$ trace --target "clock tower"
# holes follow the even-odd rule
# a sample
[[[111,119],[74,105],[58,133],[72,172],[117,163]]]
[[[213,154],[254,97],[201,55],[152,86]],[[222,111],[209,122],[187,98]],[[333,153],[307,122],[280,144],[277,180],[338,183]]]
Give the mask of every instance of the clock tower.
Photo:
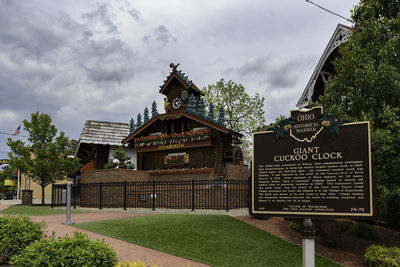
[[[165,95],[164,101],[165,113],[184,110],[188,107],[188,102],[189,96],[193,95],[195,98],[197,103],[200,97],[205,94],[181,71],[176,68],[180,65],[171,63],[170,66],[172,70],[167,78],[164,82],[164,84],[160,86],[160,93]]]

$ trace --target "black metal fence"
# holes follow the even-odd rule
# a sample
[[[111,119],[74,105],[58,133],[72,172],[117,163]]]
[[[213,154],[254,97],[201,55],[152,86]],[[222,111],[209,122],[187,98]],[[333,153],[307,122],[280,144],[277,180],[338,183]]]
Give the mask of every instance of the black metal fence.
[[[191,181],[159,181],[137,182],[102,183],[80,184],[73,184],[71,192],[71,205],[75,208],[78,206],[82,207],[99,208],[122,208],[125,210],[129,208],[170,209],[209,209],[225,210],[247,208],[248,206],[248,199],[249,182],[245,180],[193,180]],[[57,206],[64,206],[66,203],[66,185],[59,185],[53,184],[52,193],[52,207]]]

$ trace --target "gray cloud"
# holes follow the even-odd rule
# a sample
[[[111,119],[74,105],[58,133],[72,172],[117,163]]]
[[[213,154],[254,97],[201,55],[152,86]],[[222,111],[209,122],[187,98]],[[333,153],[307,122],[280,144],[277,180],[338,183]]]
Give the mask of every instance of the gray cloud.
[[[64,12],[50,15],[38,9],[27,9],[14,3],[0,1],[0,82],[1,98],[0,103],[3,114],[15,114],[14,120],[29,118],[29,114],[38,110],[53,115],[53,119],[63,121],[65,125],[71,124],[73,120],[85,120],[102,114],[99,110],[113,113],[123,109],[116,103],[129,94],[127,82],[131,80],[135,75],[137,60],[132,48],[123,41],[110,36],[102,36],[88,23],[78,22]],[[101,18],[105,21],[106,12],[104,4],[86,17],[93,19]]]
[[[162,105],[162,96],[158,94],[159,86],[169,72],[168,63],[181,62],[180,68],[201,88],[222,78],[231,79],[244,85],[252,94],[257,92],[266,98],[267,119],[273,119],[281,113],[293,108],[335,27],[338,22],[337,18],[312,7],[303,2],[277,2],[257,0],[250,3],[236,0],[228,1],[189,1],[185,7],[178,1],[128,1],[124,0],[108,1],[103,0],[85,1],[74,0],[57,2],[49,0],[12,1],[0,0],[0,129],[13,132],[21,120],[29,118],[31,113],[38,110],[50,114],[58,128],[74,138],[78,137],[85,120],[92,119],[127,122],[146,106],[150,107],[153,100],[158,101],[160,112]],[[354,0],[333,0],[331,5],[349,8]],[[306,58],[310,55],[314,57],[311,61]]]
[[[103,41],[95,41],[91,40],[79,51],[80,57],[86,60],[80,60],[79,63],[91,79],[95,82],[111,81],[118,82],[122,82],[127,81],[134,77],[134,64],[135,60],[133,51],[123,42],[120,40],[111,38]]]
[[[162,48],[169,44],[171,42],[177,41],[176,40],[176,39],[169,31],[164,25],[159,25],[159,26],[155,28],[151,34],[143,37],[142,41],[151,47],[151,48],[156,49]]]
[[[269,69],[270,68],[269,63],[270,58],[268,55],[267,57],[263,57],[252,59],[250,59],[243,63],[237,70],[238,74],[242,76],[253,75],[264,75]]]
[[[288,62],[278,62],[270,56],[263,56],[265,57],[251,58],[247,60],[237,68],[227,68],[224,73],[229,75],[236,74],[244,78],[255,79],[259,80],[259,85],[265,84],[269,88],[288,88],[293,86],[297,83],[298,79],[299,71],[302,70],[304,63],[302,60],[296,59],[291,60]]]
[[[131,9],[126,11],[130,16],[136,20],[141,20],[141,12],[138,10],[134,8]]]
[[[112,22],[108,4],[99,4],[96,10],[83,14],[82,17],[86,19],[91,23],[98,23],[105,27],[107,29],[107,33],[112,33],[117,31],[118,27]]]

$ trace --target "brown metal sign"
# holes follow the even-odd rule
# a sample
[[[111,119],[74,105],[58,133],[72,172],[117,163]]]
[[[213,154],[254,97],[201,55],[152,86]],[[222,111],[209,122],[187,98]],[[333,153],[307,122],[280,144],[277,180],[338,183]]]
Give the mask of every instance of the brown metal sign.
[[[284,121],[269,131],[253,133],[252,192],[252,213],[257,214],[287,216],[329,216],[352,217],[374,217],[373,198],[373,188],[371,164],[370,139],[370,129],[369,122],[346,123],[329,114],[323,114],[322,106],[306,111],[291,111],[291,118]]]

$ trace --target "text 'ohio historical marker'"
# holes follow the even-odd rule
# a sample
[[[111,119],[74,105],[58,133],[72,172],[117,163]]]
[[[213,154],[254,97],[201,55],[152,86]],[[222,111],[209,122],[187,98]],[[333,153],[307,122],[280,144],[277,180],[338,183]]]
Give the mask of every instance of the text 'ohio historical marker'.
[[[278,215],[314,216],[373,217],[373,188],[371,168],[370,137],[369,122],[346,123],[329,114],[323,114],[322,107],[317,107],[307,111],[291,111],[291,118],[285,120],[268,131],[254,133],[253,137],[252,210],[253,214]]]

